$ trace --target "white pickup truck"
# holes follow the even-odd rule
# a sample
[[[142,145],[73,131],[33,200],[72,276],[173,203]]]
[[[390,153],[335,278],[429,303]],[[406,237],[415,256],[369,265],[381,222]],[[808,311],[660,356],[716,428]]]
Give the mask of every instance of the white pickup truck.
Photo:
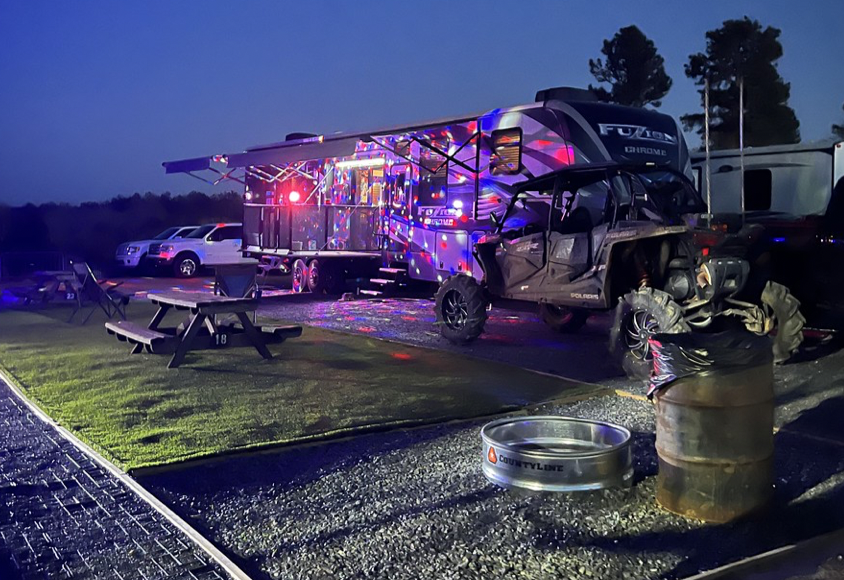
[[[219,223],[199,226],[185,237],[154,244],[150,247],[149,259],[158,266],[171,268],[176,277],[185,278],[195,276],[201,267],[225,264],[254,263],[257,268],[257,261],[250,258],[244,258],[241,253],[242,239],[242,223]]]
[[[115,254],[115,259],[119,266],[126,268],[135,268],[142,267],[145,263],[149,253],[149,249],[151,245],[165,241],[183,237],[199,226],[193,225],[177,226],[169,228],[150,239],[144,240],[130,241],[119,245]]]

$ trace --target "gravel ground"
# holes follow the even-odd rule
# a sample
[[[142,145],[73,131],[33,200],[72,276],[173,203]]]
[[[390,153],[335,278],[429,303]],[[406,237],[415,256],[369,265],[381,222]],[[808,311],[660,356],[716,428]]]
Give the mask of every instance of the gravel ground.
[[[142,579],[146,580],[172,578],[206,580],[227,578],[226,574],[184,534],[114,477],[31,413],[0,380],[0,426],[4,442],[0,448],[0,577],[4,580],[77,578]]]
[[[541,411],[606,420],[626,425],[634,432],[634,451],[637,480],[632,489],[570,494],[526,494],[504,491],[486,482],[480,471],[479,423],[443,425],[410,431],[353,438],[346,441],[241,458],[146,478],[142,482],[180,509],[215,540],[240,556],[254,575],[273,578],[603,578],[612,579],[679,578],[844,526],[844,456],[839,445],[781,432],[777,435],[776,501],[763,518],[719,527],[690,521],[662,510],[654,503],[656,460],[653,444],[653,414],[651,404],[612,395],[563,406],[549,406]]]

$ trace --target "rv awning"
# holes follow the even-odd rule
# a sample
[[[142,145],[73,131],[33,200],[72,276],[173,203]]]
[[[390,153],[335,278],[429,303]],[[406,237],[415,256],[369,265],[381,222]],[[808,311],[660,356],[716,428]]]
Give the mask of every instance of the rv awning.
[[[344,139],[328,140],[321,143],[317,142],[297,144],[250,151],[228,155],[227,165],[229,168],[255,166],[283,165],[306,160],[348,156],[355,152],[355,148],[359,138],[353,137]]]
[[[162,163],[165,169],[166,174],[179,173],[188,173],[194,171],[199,171],[209,169],[212,157],[204,157],[181,160],[171,161]]]

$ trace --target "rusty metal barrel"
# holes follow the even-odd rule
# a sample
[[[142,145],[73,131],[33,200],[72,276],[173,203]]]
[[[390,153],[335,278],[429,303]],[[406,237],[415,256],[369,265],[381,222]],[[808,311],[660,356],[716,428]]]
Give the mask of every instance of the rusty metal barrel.
[[[656,447],[659,465],[656,496],[658,503],[668,510],[687,517],[718,523],[727,522],[759,510],[765,506],[773,495],[773,424],[774,408],[773,385],[773,357],[769,340],[741,337],[741,351],[730,350],[735,343],[721,343],[717,334],[713,338],[686,337],[679,340],[686,344],[682,350],[687,361],[692,359],[697,372],[678,372],[667,386],[656,391]],[[673,345],[676,371],[679,350]],[[668,341],[678,340],[660,335]],[[698,346],[693,348],[689,341],[694,341]],[[719,358],[727,359],[719,365]]]

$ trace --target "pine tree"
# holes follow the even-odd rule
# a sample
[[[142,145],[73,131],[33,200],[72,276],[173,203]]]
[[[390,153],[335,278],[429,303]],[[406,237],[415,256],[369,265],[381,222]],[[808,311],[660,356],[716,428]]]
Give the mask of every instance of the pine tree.
[[[659,55],[653,42],[635,25],[620,28],[611,40],[604,40],[601,52],[605,57],[605,61],[599,58],[589,60],[590,71],[599,82],[610,84],[610,90],[590,85],[589,89],[596,93],[600,100],[629,106],[642,107],[649,104],[659,108],[662,99],[672,87],[672,79],[665,73],[663,57]]]
[[[744,78],[744,141],[746,146],[760,146],[776,144],[796,143],[800,141],[799,123],[793,110],[788,104],[790,84],[784,81],[778,72],[776,62],[784,54],[779,38],[781,30],[769,26],[763,29],[759,22],[746,17],[740,20],[726,20],[721,28],[706,32],[707,43],[706,54],[699,53],[690,56],[685,68],[686,75],[695,80],[696,85],[703,87],[706,79],[710,80],[710,134],[713,147],[719,149],[739,147],[739,79]],[[704,113],[684,115],[682,120],[688,130],[696,129],[699,135],[704,135]],[[700,88],[701,102],[704,98],[704,89]]]

